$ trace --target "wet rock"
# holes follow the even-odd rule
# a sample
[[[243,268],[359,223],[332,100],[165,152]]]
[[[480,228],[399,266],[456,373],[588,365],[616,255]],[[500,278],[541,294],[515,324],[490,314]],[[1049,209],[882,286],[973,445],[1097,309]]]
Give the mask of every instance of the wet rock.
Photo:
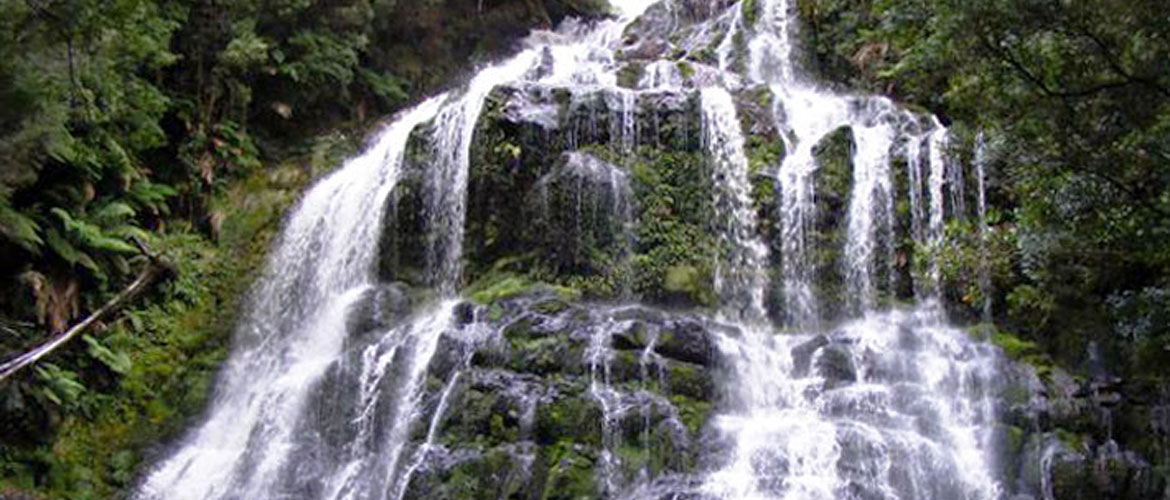
[[[520,85],[516,86],[504,86],[497,89],[492,97],[501,100],[497,109],[498,116],[503,122],[517,126],[524,126],[533,125],[545,131],[552,131],[558,129],[562,120],[561,107],[552,88],[538,85]]]
[[[376,331],[383,331],[393,326],[411,312],[412,300],[406,291],[406,287],[401,284],[384,284],[376,286],[365,292],[351,308],[348,313],[347,328],[351,335],[360,336]]]
[[[653,350],[661,356],[677,360],[710,367],[713,363],[714,349],[711,337],[704,325],[696,321],[688,321],[684,320],[664,326],[656,339]]]
[[[667,359],[663,361],[663,370],[665,374],[665,384],[667,393],[680,395],[703,401],[710,401],[714,398],[715,385],[711,373],[701,365]]]
[[[543,257],[558,274],[575,275],[605,275],[611,271],[606,264],[628,249],[627,229],[632,213],[630,181],[624,170],[587,152],[571,151],[560,156],[554,169],[537,181],[528,199],[533,200],[535,217],[532,221],[537,246],[544,250]]]
[[[819,335],[814,337],[810,340],[798,345],[791,350],[791,354],[794,365],[794,376],[799,377],[808,376],[813,355],[817,350],[829,344],[829,340],[827,336],[823,335]]]
[[[617,332],[613,336],[613,348],[620,350],[641,350],[645,348],[652,339],[649,329],[649,325],[641,321],[632,321],[628,328]]]
[[[857,381],[857,369],[854,364],[852,356],[848,350],[841,345],[831,344],[822,348],[816,362],[818,373],[826,379],[826,388],[834,388],[853,383]]]

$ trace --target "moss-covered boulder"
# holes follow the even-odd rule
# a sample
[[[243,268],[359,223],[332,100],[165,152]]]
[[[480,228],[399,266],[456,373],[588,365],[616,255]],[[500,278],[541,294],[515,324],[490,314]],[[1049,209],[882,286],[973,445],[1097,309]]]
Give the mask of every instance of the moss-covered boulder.
[[[846,242],[848,199],[852,184],[852,157],[855,148],[852,131],[848,128],[842,127],[824,137],[812,150],[817,166],[814,177],[816,208],[815,229],[809,237],[809,247],[815,249],[812,262],[815,269],[814,292],[820,306],[822,317],[831,320],[840,318],[847,300],[842,251]]]
[[[713,344],[717,329],[701,317],[639,306],[591,306],[560,299],[547,289],[535,288],[473,306],[467,314],[480,320],[465,325],[482,333],[472,337],[455,329],[440,340],[442,349],[457,353],[451,362],[441,355],[431,362],[428,383],[421,400],[428,409],[446,408],[439,417],[411,433],[407,456],[419,461],[408,479],[405,498],[479,498],[487,492],[518,499],[585,498],[617,495],[645,485],[696,471],[706,425],[717,398],[714,382],[719,363]]]

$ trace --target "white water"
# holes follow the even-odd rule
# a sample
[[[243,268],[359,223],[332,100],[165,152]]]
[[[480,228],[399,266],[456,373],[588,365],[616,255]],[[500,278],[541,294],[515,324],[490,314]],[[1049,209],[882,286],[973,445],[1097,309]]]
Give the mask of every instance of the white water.
[[[945,178],[947,161],[946,152],[949,141],[948,131],[935,121],[936,129],[929,135],[929,173],[927,178],[929,193],[929,243],[931,252],[938,252],[941,248],[945,237],[943,189]],[[931,259],[928,266],[927,296],[934,296],[938,294],[941,276],[937,262]]]
[[[726,319],[742,322],[760,322],[765,316],[763,295],[766,284],[765,265],[767,258],[767,249],[758,236],[758,221],[751,202],[748,178],[748,161],[744,151],[744,143],[732,97],[725,89],[714,87],[703,88],[700,94],[704,145],[710,157],[715,196],[713,225],[723,239],[724,246],[715,265],[714,287],[723,302],[722,314]]]
[[[912,118],[885,99],[840,95],[804,82],[792,61],[792,8],[786,0],[761,0],[756,25],[748,35],[748,79],[769,86],[778,102],[777,123],[784,133],[788,154],[779,169],[783,287],[791,325],[809,333],[776,335],[758,323],[740,322],[740,335],[721,337],[719,346],[732,371],[730,407],[714,421],[717,429],[734,444],[725,464],[710,475],[702,491],[721,499],[828,499],[851,498],[926,499],[993,499],[1001,488],[991,476],[987,453],[993,416],[994,351],[969,340],[961,330],[947,327],[936,307],[882,312],[877,306],[879,262],[885,262],[886,289],[892,293],[895,272],[894,193],[891,159],[899,140],[908,145],[911,169],[918,168],[919,145],[928,140],[930,165],[930,208],[920,208],[920,175],[910,173],[912,239],[921,237],[912,226],[928,213],[931,242],[940,244],[945,217],[942,196],[944,177],[954,186],[963,176],[945,169],[946,129],[936,122],[928,138],[902,122]],[[853,181],[842,261],[851,313],[857,318],[827,337],[816,332],[818,307],[812,285],[810,230],[816,215],[813,146],[842,125],[851,128],[853,139]],[[937,290],[937,264],[929,264],[933,290]],[[952,192],[951,206],[961,207],[962,191]],[[733,243],[743,238],[735,231],[723,233]],[[719,53],[723,68],[732,55]]]
[[[720,78],[687,79],[675,61],[662,59],[647,65],[637,91],[617,88],[617,52],[625,27],[650,7],[651,1],[618,2],[618,18],[591,24],[569,22],[558,31],[535,33],[522,53],[480,71],[457,96],[433,98],[397,120],[370,150],[312,189],[289,220],[224,373],[207,420],[145,479],[137,499],[401,498],[430,451],[460,372],[445,383],[434,415],[422,415],[426,373],[443,334],[450,332],[463,272],[461,264],[471,143],[488,94],[499,85],[532,84],[608,93],[611,116],[609,136],[624,154],[637,150],[639,93],[651,89],[685,92],[697,86],[703,144],[709,160],[715,210],[710,221],[724,248],[715,266],[714,287],[721,301],[715,320],[737,327],[715,339],[730,379],[725,381],[726,401],[710,424],[730,446],[699,479],[698,492],[724,499],[994,499],[1000,492],[985,455],[993,416],[994,353],[945,323],[936,306],[894,311],[880,306],[880,292],[893,290],[895,225],[892,156],[902,143],[910,166],[911,239],[941,246],[947,206],[962,214],[962,172],[946,159],[947,130],[936,120],[926,132],[905,124],[918,119],[882,98],[838,94],[810,84],[793,63],[793,6],[786,0],[757,0],[756,22],[748,28],[738,2],[716,19],[729,28],[717,46],[718,69]],[[424,122],[431,122],[427,209],[428,267],[440,300],[371,338],[348,339],[348,312],[375,286],[371,277],[384,201],[394,186],[409,133]],[[781,265],[779,271],[791,332],[777,335],[767,316],[768,253],[753,206],[745,143],[733,94],[743,85],[765,85],[775,97],[775,122],[788,152],[780,165],[769,166],[777,174]],[[841,126],[853,131],[852,183],[841,264],[848,294],[850,318],[828,333],[836,318],[822,318],[815,287],[813,231],[817,218],[815,146]],[[649,411],[611,385],[609,339],[620,325],[601,323],[589,349],[590,393],[602,408],[602,448],[596,471],[605,497],[618,497],[647,485],[618,476],[616,422],[630,411]],[[621,171],[588,167],[592,176],[604,174],[623,227],[632,224],[629,180]],[[938,265],[928,261],[929,277],[923,297],[938,295]],[[426,422],[426,440],[411,450],[412,425]],[[318,415],[323,401],[339,404],[338,415]],[[978,161],[981,222],[984,212],[982,163]],[[678,6],[667,2],[672,24],[680,24]],[[318,391],[324,377],[335,377],[336,386]],[[746,53],[737,55],[736,32],[743,36]],[[737,60],[747,64],[744,76],[732,72]],[[950,203],[944,203],[944,185],[951,184]]]
[[[345,323],[347,310],[371,284],[373,260],[385,198],[396,182],[408,135],[416,125],[436,115],[442,95],[412,109],[384,131],[370,149],[321,182],[306,194],[289,220],[251,301],[252,310],[238,330],[236,350],[224,368],[208,418],[201,427],[186,439],[180,449],[153,472],[144,483],[139,498],[210,499],[247,492],[249,498],[260,498],[260,493],[270,488],[296,438],[293,432],[311,388],[340,353],[346,336]]]
[[[347,374],[346,324],[350,310],[372,287],[373,265],[386,198],[395,186],[409,135],[420,124],[432,120],[437,133],[430,140],[435,165],[429,171],[427,232],[430,281],[443,297],[455,296],[461,281],[462,242],[471,141],[488,93],[498,85],[519,81],[535,71],[542,53],[553,54],[553,74],[539,76],[547,84],[601,84],[616,88],[611,51],[596,51],[614,43],[624,27],[649,5],[648,1],[626,2],[617,19],[558,33],[538,34],[531,39],[534,46],[500,64],[481,70],[458,98],[434,97],[396,120],[370,149],[312,188],[291,215],[263,279],[253,294],[249,318],[242,323],[234,352],[227,363],[207,419],[146,477],[135,496],[141,499],[199,499],[308,497],[336,499],[383,498],[402,495],[394,483],[411,423],[416,420],[422,380],[441,335],[448,330],[455,301],[447,300],[385,332],[358,353],[357,392],[351,408],[354,433],[339,452],[299,433],[314,425],[305,414],[318,382],[331,368]],[[634,147],[633,97],[623,100],[622,139],[630,148]],[[338,454],[333,460],[318,464],[296,463],[304,453]],[[306,477],[302,466],[311,465],[317,477]]]
[[[893,142],[893,130],[889,125],[881,124],[873,127],[853,126],[856,151],[853,158],[853,190],[850,200],[845,257],[849,296],[853,304],[854,313],[872,310],[877,291],[874,281],[876,253],[880,234],[892,234],[892,191],[889,153]]]
[[[992,321],[991,281],[989,266],[988,246],[989,234],[985,179],[985,173],[987,158],[987,147],[984,134],[981,130],[977,136],[975,148],[974,166],[977,183],[977,205],[980,268],[979,279],[979,287],[983,296],[982,313],[984,321]]]

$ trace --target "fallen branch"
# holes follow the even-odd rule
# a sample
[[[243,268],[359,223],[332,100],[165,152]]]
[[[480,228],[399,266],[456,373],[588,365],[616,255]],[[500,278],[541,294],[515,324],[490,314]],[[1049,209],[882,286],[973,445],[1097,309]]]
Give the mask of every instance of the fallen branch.
[[[133,282],[98,309],[69,329],[46,342],[0,365],[0,383],[18,371],[36,362],[71,340],[107,315],[120,308],[156,281],[173,276],[175,270],[172,265],[149,251],[142,242],[135,240],[136,243],[149,260],[146,266],[138,275]]]

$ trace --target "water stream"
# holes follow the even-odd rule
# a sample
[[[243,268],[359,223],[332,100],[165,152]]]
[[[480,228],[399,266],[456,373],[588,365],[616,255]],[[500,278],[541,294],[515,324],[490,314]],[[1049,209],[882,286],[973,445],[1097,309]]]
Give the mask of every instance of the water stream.
[[[934,298],[939,295],[940,267],[930,258],[913,284],[922,306],[893,307],[896,276],[913,273],[900,265],[894,248],[901,237],[936,249],[943,245],[946,219],[963,213],[963,170],[947,156],[948,130],[936,119],[907,112],[886,98],[827,91],[795,65],[799,24],[789,0],[755,0],[750,24],[740,2],[700,17],[685,2],[617,1],[613,18],[591,22],[568,20],[558,30],[533,33],[520,53],[481,70],[463,87],[404,112],[362,154],[313,187],[290,216],[251,302],[207,415],[142,481],[137,499],[409,499],[412,483],[441,448],[439,429],[471,373],[472,355],[464,352],[443,379],[427,378],[447,339],[468,334],[485,343],[478,319],[459,320],[471,147],[490,93],[503,85],[569,89],[568,107],[580,96],[602,92],[609,114],[602,129],[596,115],[565,140],[606,135],[622,155],[636,154],[643,131],[660,125],[642,121],[646,95],[672,93],[696,99],[702,149],[713,195],[709,227],[720,239],[712,284],[719,304],[701,316],[711,323],[721,371],[718,404],[704,428],[718,445],[688,477],[664,481],[643,465],[635,475],[621,473],[624,453],[650,442],[651,418],[664,413],[671,428],[682,428],[672,403],[646,389],[664,382],[655,337],[637,348],[642,390],[615,380],[613,339],[632,328],[621,309],[598,308],[585,352],[589,395],[600,406],[600,455],[593,465],[602,498],[831,499],[994,499],[1001,493],[987,456],[994,421],[995,351],[948,324]],[[411,132],[425,131],[428,154],[424,215],[427,280],[434,296],[387,326],[355,333],[350,314],[388,292],[373,274],[385,201],[396,184]],[[819,296],[816,243],[818,144],[843,126],[851,131],[851,183],[839,261],[845,284],[842,297]],[[601,185],[606,206],[577,207],[612,218],[624,239],[635,224],[629,172],[573,152],[562,178],[546,177],[539,187],[569,179],[582,191]],[[711,64],[674,61],[668,53],[642,67],[631,88],[618,86],[627,29],[642,16],[664,34],[686,29],[681,45],[714,47]],[[783,160],[752,173],[737,98],[746,88],[761,88],[771,95],[771,120],[786,148]],[[776,243],[764,240],[764,224],[753,205],[753,184],[760,175],[775,178]],[[977,158],[980,227],[986,224],[982,146]],[[634,417],[645,423],[635,443],[623,442],[623,423]],[[906,187],[896,185],[893,158],[907,160]],[[527,428],[544,395],[525,394]],[[902,230],[895,207],[898,199],[909,200],[908,224]],[[767,293],[774,280],[784,297],[782,312]],[[770,267],[769,246],[780,249],[776,269]],[[618,257],[628,259],[635,244],[626,240]],[[823,311],[839,309],[845,317],[830,317]]]

